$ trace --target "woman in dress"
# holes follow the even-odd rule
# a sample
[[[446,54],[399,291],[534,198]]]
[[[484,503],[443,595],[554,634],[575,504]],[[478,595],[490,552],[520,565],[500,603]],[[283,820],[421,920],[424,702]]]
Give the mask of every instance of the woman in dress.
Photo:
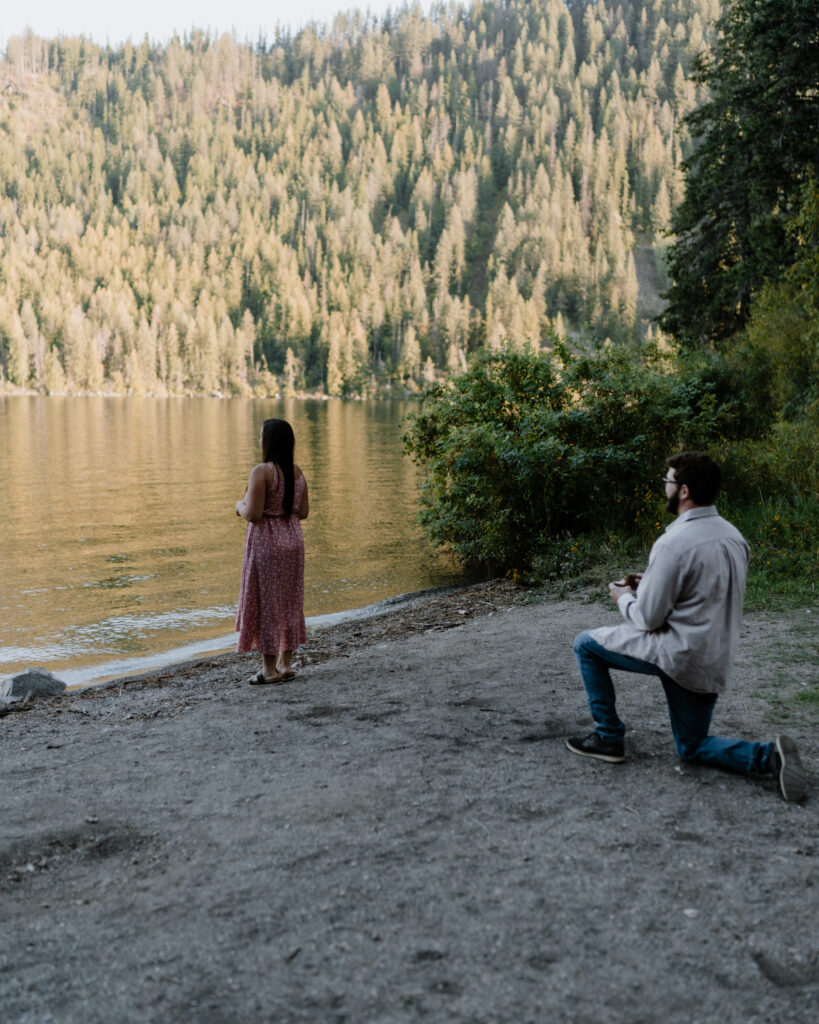
[[[292,653],[306,637],[303,609],[304,574],[304,543],[300,520],[306,518],[309,510],[307,484],[301,469],[293,463],[295,442],[293,431],[287,420],[269,419],[262,424],[260,442],[264,462],[253,467],[244,498],[236,502],[235,513],[249,523],[246,534],[236,629],[239,634],[237,650],[241,652],[260,650],[263,669],[249,681],[251,685],[280,683],[293,678],[295,674],[291,666]]]

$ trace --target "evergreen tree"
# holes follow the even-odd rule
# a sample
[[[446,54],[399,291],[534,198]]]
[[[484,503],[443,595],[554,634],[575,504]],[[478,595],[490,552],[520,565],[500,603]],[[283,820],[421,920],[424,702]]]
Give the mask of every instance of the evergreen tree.
[[[800,189],[808,174],[819,168],[819,0],[733,0],[718,25],[720,36],[711,54],[700,58],[694,81],[710,90],[711,98],[684,119],[698,143],[685,165],[686,196],[672,219],[672,230],[677,237],[668,255],[672,282],[661,326],[690,343],[719,341],[733,335],[747,320],[754,295],[766,279],[778,280],[795,259],[794,241],[787,234],[787,223],[798,207]]]

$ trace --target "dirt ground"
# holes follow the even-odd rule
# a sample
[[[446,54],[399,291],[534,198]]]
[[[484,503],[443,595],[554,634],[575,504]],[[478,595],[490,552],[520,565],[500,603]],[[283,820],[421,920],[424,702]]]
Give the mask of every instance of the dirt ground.
[[[534,604],[508,584],[490,584],[431,598],[370,622],[340,626],[309,638],[296,681],[276,688],[244,685],[257,663],[247,655],[210,658],[102,689],[42,700],[0,718],[3,784],[0,794],[0,1016],[6,1024],[325,1022],[472,1022],[621,1024],[808,1024],[819,1020],[819,793],[800,806],[785,804],[772,783],[679,764],[659,685],[652,678],[618,675],[619,709],[630,728],[624,766],[585,761],[565,750],[565,737],[586,730],[590,722],[569,645],[579,630],[617,619],[616,609],[586,599]],[[734,687],[718,703],[713,726],[719,733],[764,739],[785,730],[797,740],[814,775],[818,764],[816,705],[800,699],[819,674],[815,610],[746,619]]]

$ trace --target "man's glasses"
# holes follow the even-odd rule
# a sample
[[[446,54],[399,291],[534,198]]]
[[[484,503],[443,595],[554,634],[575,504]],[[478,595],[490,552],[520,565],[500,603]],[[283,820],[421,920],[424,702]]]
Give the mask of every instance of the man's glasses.
[[[664,476],[661,480],[664,484],[678,485],[678,481]]]

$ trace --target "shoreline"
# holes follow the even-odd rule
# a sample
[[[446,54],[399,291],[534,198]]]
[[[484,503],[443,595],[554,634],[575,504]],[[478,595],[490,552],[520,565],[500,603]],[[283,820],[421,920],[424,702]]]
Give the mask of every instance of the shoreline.
[[[229,394],[221,392],[149,392],[145,393],[102,391],[76,392],[50,391],[0,386],[0,400],[4,397],[70,398],[160,399],[215,399],[228,400],[232,399],[270,401],[332,401],[361,403],[371,401],[377,402],[394,400],[403,401],[419,401],[423,389],[398,391],[393,392],[390,388],[384,387],[371,394],[330,395],[325,392],[298,391],[291,394],[280,392],[267,393],[250,391],[242,394]]]
[[[66,692],[77,693],[85,690],[118,685],[122,681],[171,671],[176,667],[194,664],[220,657],[253,657],[252,653],[239,656],[235,650],[235,633],[207,640],[195,641],[165,650],[119,658],[81,668],[52,669],[47,665],[32,663],[12,673],[0,673],[0,683],[29,668],[42,668],[53,673],[55,677],[66,683]],[[403,615],[418,606],[441,601],[445,608],[448,598],[465,593],[464,601],[471,606],[477,599],[469,593],[476,587],[484,591],[493,595],[496,602],[503,606],[518,600],[517,587],[505,580],[490,580],[478,583],[448,584],[390,596],[372,604],[309,617],[307,623],[307,646],[321,647],[316,635],[343,627],[355,628],[359,624]],[[89,677],[87,681],[74,681],[78,676]]]
[[[307,639],[294,655],[294,664],[298,669],[323,662],[343,650],[358,650],[391,639],[405,638],[432,629],[446,629],[482,614],[487,614],[531,600],[531,594],[505,578],[462,585],[452,584],[394,596],[361,608],[332,613],[311,618],[334,621],[308,626]],[[231,650],[220,650],[215,653],[172,661],[147,671],[117,675],[101,681],[67,687],[67,693],[78,694],[120,686],[154,685],[173,676],[176,671],[193,671],[199,667],[223,667],[229,671],[248,666],[247,672],[260,659],[257,652],[241,653]],[[441,616],[441,621],[436,627],[430,616]]]

